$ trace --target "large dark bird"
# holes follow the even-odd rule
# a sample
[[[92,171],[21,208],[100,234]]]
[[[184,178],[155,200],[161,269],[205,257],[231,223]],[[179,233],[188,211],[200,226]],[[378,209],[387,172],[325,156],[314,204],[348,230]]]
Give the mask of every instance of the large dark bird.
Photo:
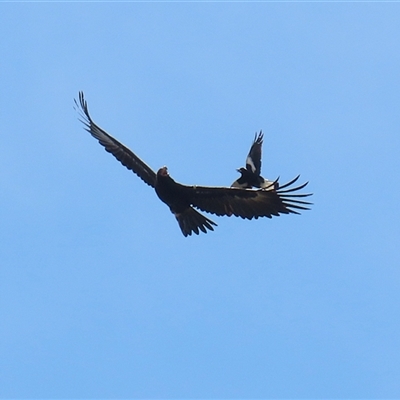
[[[212,231],[217,224],[198,212],[194,208],[220,216],[231,215],[248,219],[277,216],[290,213],[299,214],[296,210],[308,210],[309,202],[298,200],[298,198],[309,196],[311,194],[292,194],[306,186],[308,182],[293,188],[289,186],[297,181],[298,177],[274,191],[260,189],[254,190],[224,187],[208,187],[183,185],[176,182],[169,176],[167,167],[162,167],[156,173],[130,150],[96,125],[90,116],[84,94],[79,92],[79,104],[75,99],[75,103],[80,111],[85,128],[101,145],[126,167],[137,175],[146,183],[154,188],[159,198],[168,205],[178,222],[184,236],[188,236],[193,232],[198,235],[200,231],[207,233],[207,229]]]
[[[241,188],[261,188],[269,190],[276,190],[279,186],[277,181],[271,181],[262,177],[261,174],[261,160],[262,154],[263,134],[261,130],[257,137],[257,133],[256,133],[251,147],[246,159],[246,168],[242,167],[236,170],[242,175],[230,186]]]

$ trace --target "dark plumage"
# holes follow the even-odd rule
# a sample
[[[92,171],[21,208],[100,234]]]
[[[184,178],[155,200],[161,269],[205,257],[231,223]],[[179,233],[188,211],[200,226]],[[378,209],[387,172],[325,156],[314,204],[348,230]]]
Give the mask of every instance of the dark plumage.
[[[174,181],[169,175],[166,167],[162,167],[156,173],[130,150],[96,125],[90,116],[84,94],[79,92],[79,104],[75,99],[75,103],[80,111],[85,128],[109,152],[126,167],[137,175],[146,183],[154,188],[159,198],[167,205],[175,216],[184,235],[199,234],[200,231],[207,233],[207,229],[212,231],[217,224],[198,212],[194,208],[220,216],[231,215],[248,219],[263,217],[279,216],[280,214],[299,213],[295,210],[306,210],[311,203],[297,199],[311,194],[291,194],[305,187],[307,183],[293,188],[289,187],[297,181],[297,177],[276,191],[262,190],[254,190],[224,187],[208,187],[183,185]]]
[[[263,134],[261,130],[258,135],[256,134],[248,155],[246,159],[246,168],[242,167],[236,170],[242,175],[230,186],[241,188],[261,188],[269,190],[277,189],[279,185],[277,181],[271,181],[262,177],[261,174],[261,160],[262,154]]]

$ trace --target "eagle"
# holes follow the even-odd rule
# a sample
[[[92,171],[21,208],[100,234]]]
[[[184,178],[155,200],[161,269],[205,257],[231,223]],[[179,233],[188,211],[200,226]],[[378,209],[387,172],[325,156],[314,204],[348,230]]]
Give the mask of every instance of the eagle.
[[[262,177],[261,174],[261,160],[262,154],[263,134],[261,130],[258,135],[255,132],[255,136],[249,152],[246,159],[246,168],[242,167],[236,170],[242,175],[236,180],[232,183],[231,187],[245,188],[249,189],[254,187],[255,188],[262,188],[268,190],[276,190],[279,186],[278,181],[271,181]]]
[[[306,187],[308,182],[296,187],[291,186],[297,181],[299,176],[275,190],[256,189],[245,189],[234,187],[215,187],[183,185],[175,181],[169,174],[166,166],[162,167],[155,173],[148,165],[129,149],[97,125],[91,118],[83,91],[79,95],[79,102],[75,99],[76,108],[81,117],[80,121],[84,124],[84,128],[110,153],[123,165],[134,173],[143,181],[154,189],[160,200],[166,204],[174,215],[184,236],[189,236],[193,233],[197,235],[201,232],[206,233],[215,229],[216,223],[202,214],[198,210],[220,216],[234,216],[249,220],[264,217],[270,218],[282,214],[299,214],[299,210],[308,210],[311,203],[299,199],[312,195],[294,193]]]

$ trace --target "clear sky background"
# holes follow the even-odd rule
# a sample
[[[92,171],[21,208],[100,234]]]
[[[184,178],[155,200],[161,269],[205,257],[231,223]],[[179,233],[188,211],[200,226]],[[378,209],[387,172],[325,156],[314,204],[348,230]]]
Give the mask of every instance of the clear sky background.
[[[400,398],[400,220],[399,216],[400,118],[400,3],[83,3],[0,3],[0,188],[0,397],[80,398],[84,397],[241,398],[324,397]],[[94,121],[141,156],[154,170],[166,164],[173,178],[185,184],[229,186],[238,176],[235,169],[242,166],[256,131],[264,129],[263,175],[286,182],[300,173],[302,182],[308,180],[314,206],[299,216],[292,215],[251,221],[210,216],[218,225],[214,232],[184,238],[172,214],[149,187],[123,167],[84,130],[72,105],[80,90],[84,90]]]

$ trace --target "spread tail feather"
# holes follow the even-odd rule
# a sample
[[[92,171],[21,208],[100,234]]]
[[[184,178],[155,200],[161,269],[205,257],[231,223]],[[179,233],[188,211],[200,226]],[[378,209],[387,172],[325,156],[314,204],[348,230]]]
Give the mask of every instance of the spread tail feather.
[[[214,229],[212,225],[217,226],[217,224],[192,208],[190,207],[180,213],[174,213],[175,216],[178,222],[182,232],[185,237],[190,236],[194,232],[197,236],[199,233],[199,228],[202,232],[207,233],[207,229],[213,231]]]

